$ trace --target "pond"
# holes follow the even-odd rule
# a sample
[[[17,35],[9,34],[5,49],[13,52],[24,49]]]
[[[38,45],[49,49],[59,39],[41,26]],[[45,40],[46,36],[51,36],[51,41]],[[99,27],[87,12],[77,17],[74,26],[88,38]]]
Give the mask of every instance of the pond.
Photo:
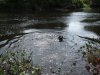
[[[85,66],[86,62],[84,58],[82,58],[82,52],[79,52],[80,48],[80,47],[84,45],[86,41],[83,39],[79,37],[79,36],[95,38],[98,38],[100,34],[100,15],[99,11],[95,10],[75,10],[75,11],[51,12],[23,12],[13,13],[1,12],[0,15],[0,53],[5,53],[3,52],[9,51],[24,50],[28,52],[31,51],[33,52],[32,58],[34,66],[35,65],[39,65],[43,67],[44,68],[44,72],[43,75],[51,75],[51,73],[56,73],[53,75],[56,75],[57,70],[60,68],[61,68],[61,75],[64,75],[65,72],[69,74],[67,75],[89,75],[89,74],[85,68]],[[62,36],[64,37],[63,42],[59,42],[58,36]],[[54,72],[51,72],[51,68],[52,70]]]

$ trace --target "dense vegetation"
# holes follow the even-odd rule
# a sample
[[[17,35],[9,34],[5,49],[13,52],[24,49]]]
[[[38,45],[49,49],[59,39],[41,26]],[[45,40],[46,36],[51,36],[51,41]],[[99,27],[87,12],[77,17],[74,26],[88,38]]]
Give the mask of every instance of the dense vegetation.
[[[1,0],[0,5],[1,7],[6,8],[14,9],[17,8],[15,9],[24,8],[28,8],[32,9],[41,10],[51,8],[49,9],[56,8],[65,7],[66,5],[69,6],[67,7],[72,6],[72,1],[70,0]]]
[[[92,0],[90,4],[91,4],[91,7],[96,7],[94,8],[99,7],[100,7],[100,0]]]
[[[7,52],[5,55],[1,54],[0,55],[0,75],[41,75],[41,68],[39,66],[35,66],[33,67],[31,56],[31,53],[29,53],[29,54],[24,51],[20,52],[22,51],[19,51],[15,52]]]
[[[7,9],[22,9],[20,8],[24,9],[28,9],[39,10],[47,10],[49,7],[49,9],[62,8],[72,9],[73,8],[79,8],[86,7],[90,5],[92,6],[90,7],[93,7],[98,6],[99,8],[99,4],[100,0],[0,0],[0,9],[6,8]]]

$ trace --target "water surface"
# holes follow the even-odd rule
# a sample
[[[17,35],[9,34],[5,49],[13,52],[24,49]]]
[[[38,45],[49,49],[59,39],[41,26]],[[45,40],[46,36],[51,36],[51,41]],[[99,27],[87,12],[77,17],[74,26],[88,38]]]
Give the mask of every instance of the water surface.
[[[77,36],[91,37],[98,38],[100,34],[99,32],[100,26],[100,16],[99,12],[95,11],[74,11],[72,12],[48,12],[24,13],[10,13],[2,12],[0,14],[0,38],[1,36],[0,43],[0,53],[4,53],[5,51],[9,51],[14,50],[12,51],[21,50],[32,51],[33,53],[32,60],[33,58],[33,64],[36,65],[38,64],[39,65],[44,67],[44,75],[52,73],[50,71],[51,67],[56,73],[56,71],[59,67],[63,68],[61,70],[62,75],[66,72],[70,74],[68,75],[89,75],[89,74],[84,67],[86,63],[82,57],[81,51],[79,54],[78,51],[79,51],[81,46],[85,43],[84,39],[83,39]],[[61,36],[60,35],[64,36],[64,41],[59,43],[58,36]],[[97,20],[89,22],[82,20],[89,19],[87,18],[92,18],[97,19]],[[78,64],[74,67],[72,66],[74,62]]]

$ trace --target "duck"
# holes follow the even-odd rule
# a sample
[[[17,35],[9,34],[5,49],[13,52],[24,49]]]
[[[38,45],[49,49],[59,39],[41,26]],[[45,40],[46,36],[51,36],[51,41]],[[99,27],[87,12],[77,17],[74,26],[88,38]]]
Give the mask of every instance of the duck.
[[[58,38],[59,42],[63,42],[64,37],[60,35],[59,37],[58,35]]]

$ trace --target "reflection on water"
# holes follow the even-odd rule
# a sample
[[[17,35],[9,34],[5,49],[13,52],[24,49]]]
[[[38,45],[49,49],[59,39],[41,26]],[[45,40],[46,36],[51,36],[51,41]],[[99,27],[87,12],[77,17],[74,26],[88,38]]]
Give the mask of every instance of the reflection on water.
[[[80,48],[80,46],[84,44],[84,40],[83,40],[77,36],[80,35],[78,36],[93,37],[98,37],[99,33],[99,20],[95,22],[95,21],[91,23],[89,22],[84,22],[82,21],[90,17],[97,18],[99,13],[89,12],[79,12],[75,11],[77,12],[61,12],[35,13],[0,13],[0,51],[1,53],[5,51],[6,50],[20,50],[33,51],[33,64],[38,64],[46,68],[46,71],[44,75],[46,75],[47,71],[49,73],[48,69],[49,69],[51,66],[54,71],[57,66],[62,67],[62,73],[63,75],[63,71],[68,71],[68,74],[72,68],[73,72],[71,72],[71,75],[80,75],[84,74],[85,75],[89,75],[84,68],[85,62],[81,57],[82,55],[77,53]],[[59,36],[63,36],[64,37],[63,42],[59,42],[58,38]],[[77,64],[75,68],[74,70],[73,67],[72,67],[73,62],[77,62]],[[95,27],[94,25],[95,23]]]
[[[43,23],[41,24],[42,23],[39,24],[31,25],[24,27],[30,29],[32,28],[33,29],[64,29],[66,25],[65,24],[60,22],[61,23],[57,22],[55,23]]]
[[[81,22],[80,21],[84,19],[85,16],[86,18],[87,14],[88,13],[76,12],[78,13],[74,13],[70,14],[70,17],[68,19],[68,26],[69,24],[68,31],[71,32],[75,32],[73,33],[77,32],[76,33],[83,30],[83,26]]]
[[[96,15],[96,14],[83,12],[75,12],[77,13],[72,13],[69,15],[71,16],[66,19],[66,23],[68,24],[68,28],[66,28],[66,32],[67,31],[71,34],[79,35],[82,36],[93,37],[97,37],[96,34],[89,32],[84,29],[84,26],[88,26],[88,23],[82,22],[83,20],[88,18],[89,17],[94,16],[92,15]],[[98,15],[99,14],[97,14],[97,15]]]

